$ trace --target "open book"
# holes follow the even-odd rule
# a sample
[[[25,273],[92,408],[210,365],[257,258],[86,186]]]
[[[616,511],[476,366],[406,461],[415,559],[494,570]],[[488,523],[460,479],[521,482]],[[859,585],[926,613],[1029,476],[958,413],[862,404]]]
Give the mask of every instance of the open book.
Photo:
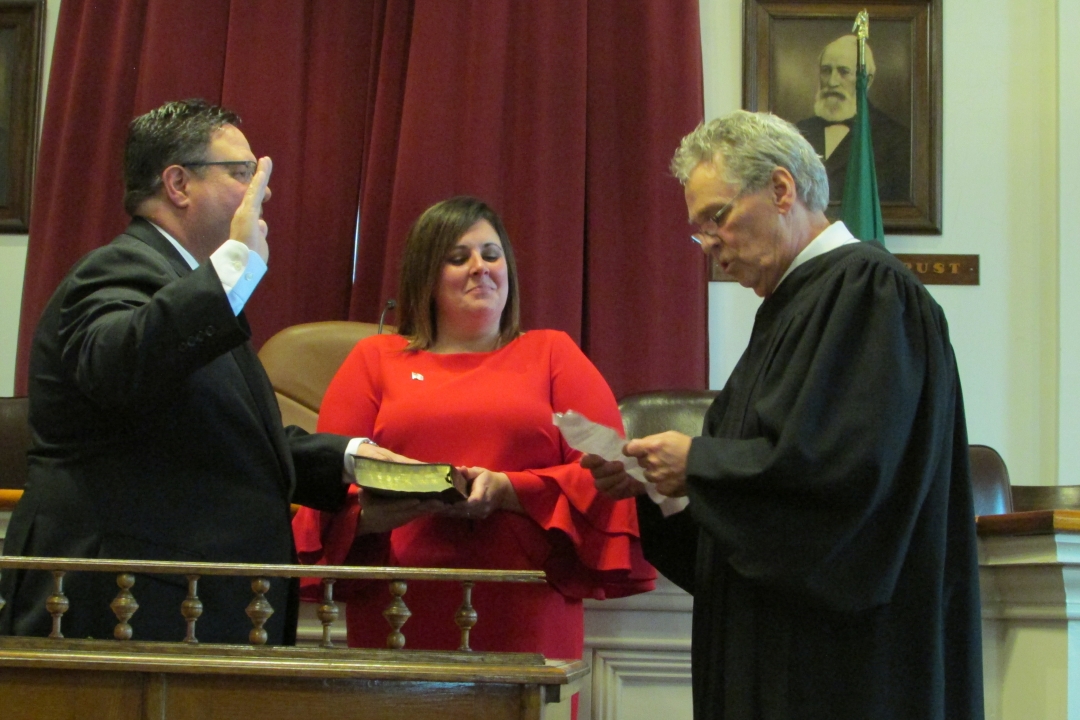
[[[466,499],[468,495],[468,482],[456,468],[449,464],[396,463],[359,456],[355,456],[355,482],[367,493],[383,497],[399,498],[437,499],[450,504]]]

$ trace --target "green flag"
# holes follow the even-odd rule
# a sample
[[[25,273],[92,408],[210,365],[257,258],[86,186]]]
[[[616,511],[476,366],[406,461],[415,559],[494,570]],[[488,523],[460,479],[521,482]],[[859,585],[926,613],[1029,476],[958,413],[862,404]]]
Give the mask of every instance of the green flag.
[[[883,224],[875,168],[868,109],[867,90],[868,81],[865,68],[860,68],[857,73],[856,88],[856,114],[851,132],[851,149],[842,198],[840,217],[854,236],[864,241],[884,242]]]

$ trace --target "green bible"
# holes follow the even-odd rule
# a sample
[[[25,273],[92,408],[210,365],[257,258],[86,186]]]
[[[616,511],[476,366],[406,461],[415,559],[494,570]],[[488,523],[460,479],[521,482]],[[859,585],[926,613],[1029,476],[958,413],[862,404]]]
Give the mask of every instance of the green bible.
[[[398,463],[359,456],[355,456],[355,481],[366,493],[389,498],[437,499],[449,503],[465,500],[468,494],[468,482],[454,466],[447,464]]]

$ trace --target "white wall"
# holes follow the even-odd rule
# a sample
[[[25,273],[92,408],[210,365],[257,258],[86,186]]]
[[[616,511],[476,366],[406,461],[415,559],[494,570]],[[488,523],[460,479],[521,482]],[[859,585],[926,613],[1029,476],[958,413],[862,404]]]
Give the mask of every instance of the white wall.
[[[0,396],[11,396],[14,391],[15,362],[19,320],[28,235],[0,235]],[[41,117],[44,113],[44,96],[50,69],[58,12],[61,0],[49,0],[46,4],[46,35],[43,48],[44,56],[42,79]]]
[[[1060,115],[1076,122],[1079,84],[1074,68],[1080,67],[1079,31],[1073,29],[1071,46],[1058,53],[1058,3],[1029,3],[1024,0],[949,0],[943,3],[943,234],[939,236],[887,236],[885,245],[894,252],[979,254],[981,285],[929,287],[947,315],[964,387],[970,442],[991,445],[1003,455],[1015,484],[1055,484],[1058,480],[1059,422],[1066,466],[1080,470],[1079,342],[1071,341],[1059,375],[1059,337],[1072,339],[1080,332],[1080,294],[1067,283],[1065,256],[1070,256],[1073,279],[1080,267],[1076,244],[1062,243],[1060,332],[1059,328],[1058,67],[1070,68],[1072,116]],[[737,0],[701,0],[706,116],[711,118],[741,106],[741,2]],[[751,292],[731,283],[713,283],[710,292],[711,386],[721,387],[746,343],[758,302]],[[1080,158],[1077,131],[1062,126],[1063,158]],[[1060,0],[1063,28],[1077,28],[1077,0]],[[1059,222],[1075,235],[1078,212],[1072,209]],[[1062,181],[1080,189],[1078,174],[1063,169]],[[1058,414],[1058,385],[1072,405]],[[1062,482],[1080,482],[1071,470]]]
[[[14,389],[15,360],[22,287],[26,253],[27,235],[0,235],[0,396],[12,396]]]
[[[1080,69],[1080,0],[1058,0],[1058,67],[1067,71],[1058,73],[1058,157],[1065,161],[1058,163],[1059,235],[1058,336],[1060,345],[1058,422],[1059,426],[1058,475],[1060,484],[1080,484],[1080,161],[1080,127],[1076,121],[1080,116]]]
[[[706,118],[711,119],[740,108],[742,95],[742,5],[740,0],[700,0],[704,87],[704,105]],[[754,313],[761,302],[753,292],[734,283],[709,283],[709,322],[710,386],[717,389],[722,387],[746,345],[752,328]]]

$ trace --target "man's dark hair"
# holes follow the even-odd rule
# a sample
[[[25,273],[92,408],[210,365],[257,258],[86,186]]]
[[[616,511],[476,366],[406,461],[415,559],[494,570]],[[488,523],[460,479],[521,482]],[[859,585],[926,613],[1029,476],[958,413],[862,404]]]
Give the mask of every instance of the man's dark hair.
[[[237,126],[241,123],[239,116],[233,112],[200,99],[191,99],[168,103],[132,120],[125,149],[124,173],[125,177],[124,208],[133,216],[142,202],[156,194],[162,183],[161,175],[164,169],[174,164],[204,160],[212,135],[226,124]]]

